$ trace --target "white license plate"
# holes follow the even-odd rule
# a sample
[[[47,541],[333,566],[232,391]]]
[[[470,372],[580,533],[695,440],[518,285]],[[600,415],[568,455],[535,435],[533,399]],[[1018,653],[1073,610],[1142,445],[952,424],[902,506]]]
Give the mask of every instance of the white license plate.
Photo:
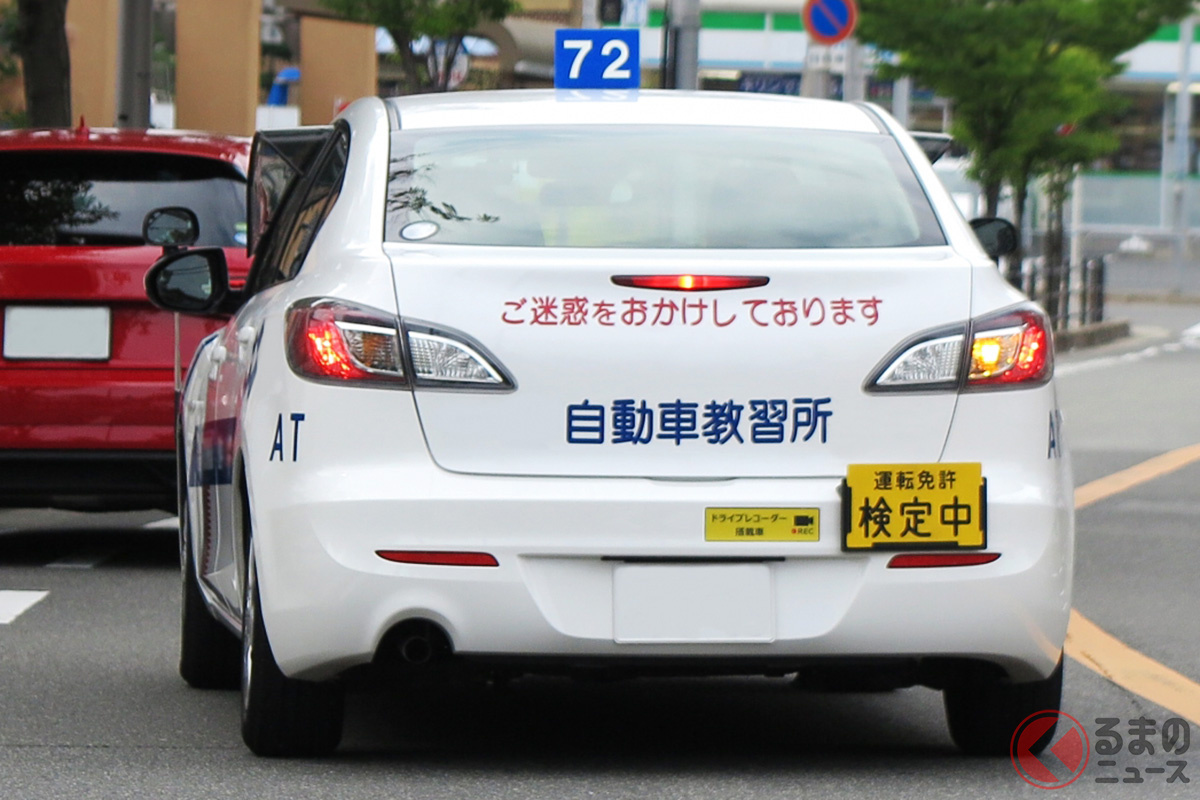
[[[620,565],[615,568],[613,577],[614,639],[620,643],[768,643],[775,639],[772,571],[767,564],[704,564]]]
[[[107,360],[111,354],[111,313],[108,307],[9,306],[5,309],[3,355],[4,359],[101,360]]]

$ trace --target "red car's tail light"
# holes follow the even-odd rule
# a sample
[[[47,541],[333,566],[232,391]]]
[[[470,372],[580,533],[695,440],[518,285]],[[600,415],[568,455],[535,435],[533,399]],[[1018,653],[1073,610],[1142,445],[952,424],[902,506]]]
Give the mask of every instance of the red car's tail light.
[[[763,286],[769,282],[769,278],[764,276],[735,276],[679,274],[677,275],[618,275],[611,278],[612,282],[618,286],[678,291],[706,291],[748,288]]]
[[[926,332],[901,345],[872,372],[865,385],[866,390],[874,392],[949,390],[980,390],[1038,385],[1049,381],[1053,371],[1052,339],[1049,322],[1044,313],[1031,305],[990,315],[969,322]]]
[[[307,304],[298,304],[290,309],[287,318],[287,356],[292,369],[299,374],[312,379],[339,382],[361,382],[398,385],[407,384],[396,320],[384,312],[329,300],[323,300]]]

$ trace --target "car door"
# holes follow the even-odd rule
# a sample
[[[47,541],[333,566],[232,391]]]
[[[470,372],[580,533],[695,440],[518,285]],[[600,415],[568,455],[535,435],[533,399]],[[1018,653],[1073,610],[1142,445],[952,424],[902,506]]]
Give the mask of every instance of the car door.
[[[244,304],[219,334],[210,351],[211,369],[201,378],[207,381],[203,457],[212,478],[202,499],[204,530],[197,554],[203,580],[223,598],[229,613],[238,614],[242,602],[245,546],[242,534],[243,493],[239,484],[240,417],[243,401],[253,385],[258,348],[271,323],[265,318],[272,289],[295,276],[325,210],[339,187],[348,144],[346,131],[327,126],[258,134],[252,147],[251,178],[248,187],[249,220],[248,243],[256,258],[246,283]]]

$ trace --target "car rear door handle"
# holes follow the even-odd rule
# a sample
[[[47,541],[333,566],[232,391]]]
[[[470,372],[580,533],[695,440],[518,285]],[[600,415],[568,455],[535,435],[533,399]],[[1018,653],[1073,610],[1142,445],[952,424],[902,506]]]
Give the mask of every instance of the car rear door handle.
[[[245,361],[249,354],[251,346],[256,339],[257,331],[253,326],[244,326],[238,329],[236,336],[239,344],[238,351],[238,357],[239,361]]]
[[[209,375],[209,380],[213,381],[217,380],[221,364],[227,359],[228,353],[227,348],[222,345],[218,344],[213,347],[210,357],[211,364],[212,364]]]

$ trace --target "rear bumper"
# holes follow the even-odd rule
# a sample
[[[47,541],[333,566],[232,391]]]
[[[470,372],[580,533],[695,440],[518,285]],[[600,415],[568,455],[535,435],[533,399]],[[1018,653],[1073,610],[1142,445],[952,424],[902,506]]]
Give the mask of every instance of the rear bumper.
[[[0,372],[0,450],[115,451],[166,451],[174,448],[175,399],[173,370],[169,368],[114,368],[105,366],[40,368],[31,366],[15,368],[10,361]]]
[[[993,564],[916,570],[888,568],[891,553],[842,553],[838,481],[829,479],[704,481],[592,480],[465,476],[425,469],[419,476],[400,469],[321,474],[253,491],[256,551],[265,622],[279,666],[292,676],[323,678],[373,660],[389,632],[412,620],[429,621],[445,632],[455,655],[520,668],[620,665],[638,671],[791,671],[825,661],[900,659],[912,662],[960,659],[994,664],[1018,681],[1048,676],[1060,658],[1069,613],[1073,532],[1067,486],[1006,487],[996,470],[989,485],[989,551],[1002,554]],[[703,530],[705,506],[818,507],[821,514],[820,541],[807,543],[705,542]],[[385,549],[488,552],[497,558],[498,567],[428,566],[388,562],[375,553]]]
[[[176,504],[176,464],[174,451],[126,451],[0,450],[0,507],[40,508],[45,507],[82,510],[121,510],[160,509],[174,511]]]

